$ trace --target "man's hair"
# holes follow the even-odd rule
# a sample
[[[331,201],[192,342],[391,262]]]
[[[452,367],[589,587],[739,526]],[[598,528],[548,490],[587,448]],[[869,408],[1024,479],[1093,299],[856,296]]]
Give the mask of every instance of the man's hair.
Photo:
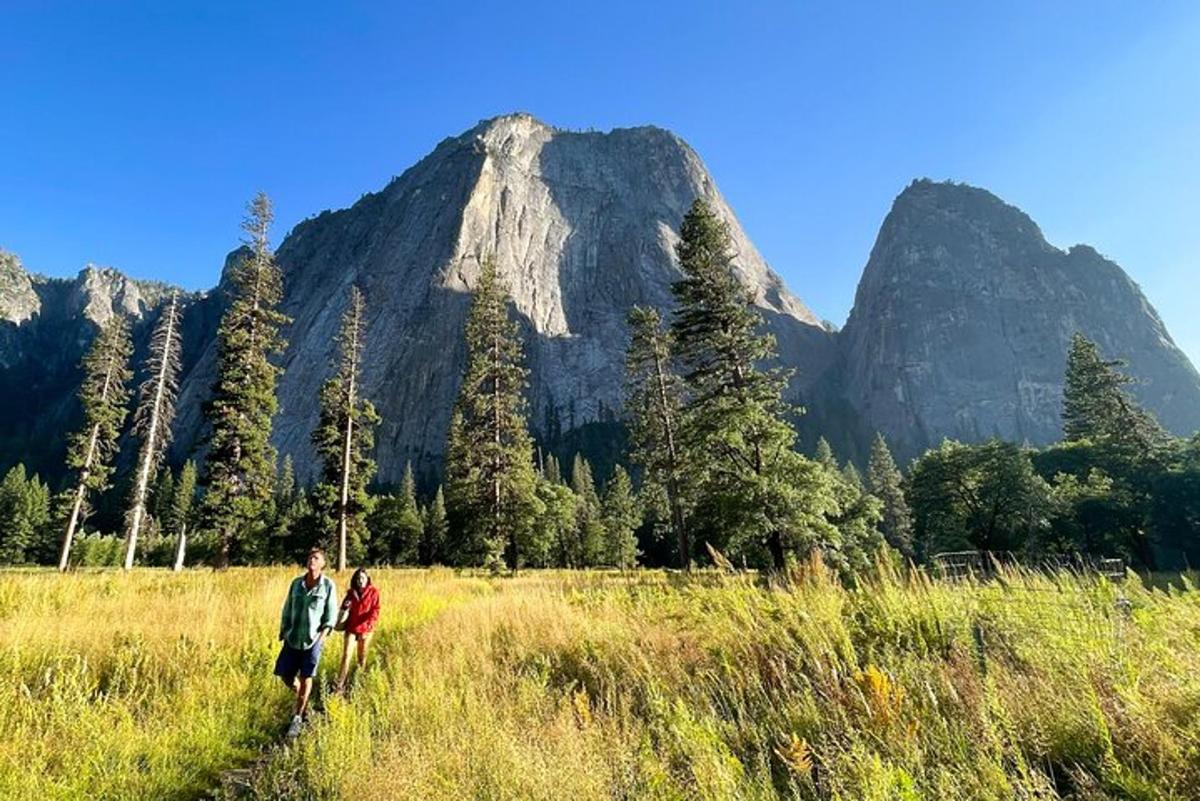
[[[325,552],[323,548],[317,547],[313,547],[308,553],[306,557],[305,562],[307,563],[308,559],[315,555],[320,555],[324,561],[328,562]]]

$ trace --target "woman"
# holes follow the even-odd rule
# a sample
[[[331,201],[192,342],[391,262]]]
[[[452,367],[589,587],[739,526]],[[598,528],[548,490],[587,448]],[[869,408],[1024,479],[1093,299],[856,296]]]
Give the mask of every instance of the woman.
[[[349,589],[342,605],[342,611],[344,615],[343,629],[345,638],[339,676],[335,684],[335,692],[343,691],[349,671],[352,640],[357,642],[357,663],[360,670],[365,666],[368,645],[380,613],[380,598],[378,590],[374,587],[365,569],[359,567],[352,576]]]

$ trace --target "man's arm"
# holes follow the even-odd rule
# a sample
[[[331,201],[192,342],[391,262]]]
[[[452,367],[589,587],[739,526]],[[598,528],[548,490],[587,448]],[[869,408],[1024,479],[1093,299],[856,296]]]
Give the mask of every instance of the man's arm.
[[[330,579],[329,584],[329,590],[323,612],[318,637],[323,638],[327,633],[333,629],[336,623],[338,611],[336,592],[336,586]]]

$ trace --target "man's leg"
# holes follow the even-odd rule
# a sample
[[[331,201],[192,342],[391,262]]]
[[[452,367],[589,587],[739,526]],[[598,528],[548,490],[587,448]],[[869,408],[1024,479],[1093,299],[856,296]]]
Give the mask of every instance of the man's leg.
[[[274,673],[293,693],[298,691],[297,673],[298,669],[295,655],[287,645],[283,643],[275,665]]]
[[[296,708],[295,715],[303,717],[306,711],[313,684],[313,678],[309,677],[301,676],[298,681]]]

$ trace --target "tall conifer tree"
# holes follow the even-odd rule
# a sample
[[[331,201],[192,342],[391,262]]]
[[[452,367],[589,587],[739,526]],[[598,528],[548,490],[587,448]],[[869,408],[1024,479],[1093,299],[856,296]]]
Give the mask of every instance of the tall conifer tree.
[[[269,440],[273,417],[277,410],[276,383],[282,370],[271,361],[286,347],[280,330],[291,320],[277,309],[282,299],[282,277],[267,239],[273,215],[269,199],[261,191],[247,206],[248,215],[242,226],[248,252],[239,255],[229,272],[230,302],[218,329],[218,374],[206,412],[213,427],[206,467],[205,518],[217,536],[217,563],[224,567],[235,557],[252,555],[256,541],[264,535],[263,525],[271,519],[276,457]]]
[[[663,329],[659,313],[653,308],[635,306],[628,315],[631,337],[626,356],[626,401],[633,461],[645,469],[644,481],[659,484],[666,493],[680,567],[685,569],[691,564],[691,550],[685,507],[685,488],[686,478],[679,431],[683,397],[683,385],[672,365],[670,332]]]
[[[787,373],[760,366],[775,354],[773,337],[758,332],[761,321],[749,294],[734,274],[731,238],[727,226],[702,199],[697,199],[683,220],[676,252],[684,278],[672,287],[678,304],[671,329],[689,393],[683,432],[690,453],[705,455],[689,461],[690,472],[696,477],[714,529],[738,545],[765,548],[775,569],[784,568],[786,551],[806,552],[837,538],[826,516],[838,512],[828,473],[793,450],[795,431],[785,417],[790,409],[780,399]]]
[[[172,569],[177,572],[182,569],[185,563],[187,538],[194,514],[194,508],[197,480],[197,471],[194,461],[188,460],[181,471],[179,479],[175,487],[166,527],[176,535],[176,546]]]
[[[605,546],[605,533],[600,500],[590,462],[580,454],[576,453],[572,463],[571,489],[576,499],[575,508],[576,513],[575,542],[570,552],[572,566],[581,567],[598,565],[603,561]]]
[[[816,461],[832,473],[836,473],[839,469],[837,459],[833,452],[831,445],[825,437],[821,436],[818,440],[814,457]]]
[[[372,402],[362,398],[360,377],[365,333],[365,307],[362,292],[353,286],[338,338],[339,357],[337,374],[323,385],[320,395],[320,421],[312,439],[323,465],[322,482],[314,492],[317,504],[326,513],[334,531],[337,553],[336,570],[346,570],[349,543],[352,539],[360,552],[367,536],[364,518],[369,506],[367,487],[375,472],[375,464],[370,455],[374,445],[374,427],[380,420]]]
[[[602,504],[602,516],[605,533],[605,561],[608,565],[626,569],[633,567],[638,556],[635,532],[643,517],[628,474],[621,465],[617,465],[606,486]]]
[[[422,546],[422,563],[428,565],[438,564],[446,561],[445,548],[448,530],[447,515],[443,488],[439,486],[430,505],[425,511],[424,520]]]
[[[507,293],[490,258],[483,265],[466,325],[467,366],[452,418],[447,451],[447,500],[462,537],[460,560],[498,564],[501,557],[515,570],[522,562],[520,547],[537,506],[532,442],[527,427],[525,390],[527,370],[523,365],[523,350],[517,324],[508,318]]]
[[[1144,458],[1166,442],[1167,437],[1155,419],[1131,398],[1124,388],[1134,381],[1121,371],[1123,360],[1103,360],[1095,343],[1077,332],[1072,339],[1065,376],[1063,417],[1064,437],[1067,441],[1089,440],[1098,445],[1109,446],[1134,458]]]
[[[128,521],[124,562],[124,569],[129,570],[133,566],[139,534],[146,514],[146,502],[148,491],[170,440],[170,430],[174,415],[181,355],[180,334],[181,310],[177,293],[173,293],[156,326],[152,336],[146,368],[148,374],[139,391],[139,401],[134,420],[134,431],[142,440]]]
[[[903,478],[882,435],[877,433],[874,439],[869,458],[866,486],[868,491],[882,502],[882,518],[880,527],[885,540],[908,559],[914,558],[911,513],[903,489]]]
[[[19,564],[38,560],[41,545],[40,538],[50,520],[50,496],[48,487],[40,481],[36,473],[27,479],[24,464],[17,464],[8,471],[0,482],[0,564]]]
[[[129,364],[132,348],[128,325],[124,318],[114,315],[101,329],[83,360],[84,379],[79,394],[84,414],[84,427],[69,441],[67,466],[77,472],[77,482],[73,492],[59,559],[59,570],[67,570],[76,531],[85,516],[89,496],[106,488],[112,469],[111,462],[117,451],[119,438],[127,413],[129,394],[127,384],[132,375]]]

